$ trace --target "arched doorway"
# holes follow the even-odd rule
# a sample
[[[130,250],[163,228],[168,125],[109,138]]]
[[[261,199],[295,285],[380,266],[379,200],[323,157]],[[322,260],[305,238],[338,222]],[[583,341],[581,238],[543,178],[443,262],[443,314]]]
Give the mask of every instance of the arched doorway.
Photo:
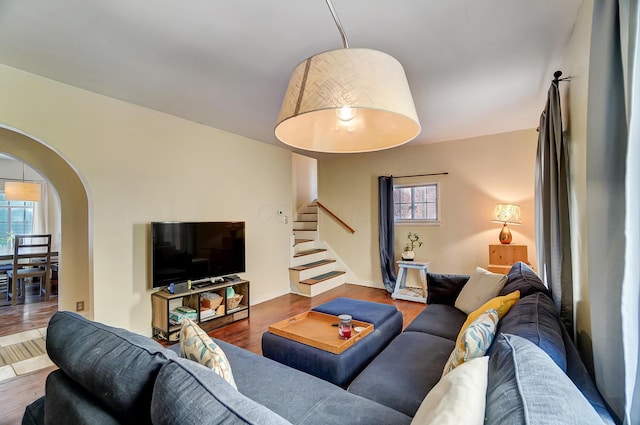
[[[83,301],[85,308],[83,314],[93,319],[93,286],[91,230],[91,209],[89,203],[89,194],[81,177],[67,159],[41,141],[17,130],[0,125],[0,151],[26,163],[44,177],[54,188],[59,197],[61,221],[60,271],[59,275],[60,289],[58,299],[59,310],[76,311],[76,302]]]

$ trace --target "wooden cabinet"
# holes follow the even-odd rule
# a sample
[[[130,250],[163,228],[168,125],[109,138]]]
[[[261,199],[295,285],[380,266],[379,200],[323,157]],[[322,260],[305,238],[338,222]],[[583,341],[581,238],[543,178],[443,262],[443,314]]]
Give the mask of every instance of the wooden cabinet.
[[[189,307],[197,312],[195,320],[204,330],[210,330],[249,317],[249,281],[243,280],[234,280],[187,291],[179,294],[172,294],[163,290],[155,292],[151,295],[152,307],[152,324],[153,338],[164,339],[170,342],[179,341],[180,324],[173,323],[171,319],[171,312],[180,306]],[[219,305],[211,305],[209,301],[211,298],[219,300]],[[226,288],[233,288],[234,297],[228,297],[229,292]]]
[[[489,261],[488,270],[495,273],[507,274],[514,263],[521,261],[528,264],[528,254],[527,245],[505,244],[497,244],[493,245],[489,245]]]

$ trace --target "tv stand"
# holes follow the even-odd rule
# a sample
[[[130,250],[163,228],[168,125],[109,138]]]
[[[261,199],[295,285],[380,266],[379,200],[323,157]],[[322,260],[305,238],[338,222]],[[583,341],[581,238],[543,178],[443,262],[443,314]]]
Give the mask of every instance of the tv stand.
[[[157,339],[163,339],[169,342],[178,342],[181,325],[171,323],[170,318],[171,310],[181,306],[186,306],[195,310],[197,315],[195,320],[204,330],[211,330],[249,317],[249,281],[241,279],[219,283],[213,283],[208,279],[192,284],[192,289],[186,292],[178,294],[172,294],[162,290],[152,293],[151,299],[152,303],[152,327],[153,337]],[[202,308],[203,300],[207,298],[207,293],[213,293],[219,295],[223,301],[213,311]],[[235,294],[243,296],[238,305],[237,298],[232,299],[227,297],[227,291],[229,287],[233,287]],[[195,285],[206,285],[200,288]]]

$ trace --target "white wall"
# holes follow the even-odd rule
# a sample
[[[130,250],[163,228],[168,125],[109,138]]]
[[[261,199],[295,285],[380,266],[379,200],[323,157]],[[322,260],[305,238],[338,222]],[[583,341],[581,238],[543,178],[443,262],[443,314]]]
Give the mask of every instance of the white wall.
[[[288,258],[291,227],[276,219],[276,210],[281,209],[290,215],[292,202],[291,171],[291,153],[286,150],[76,88],[5,66],[0,65],[0,124],[14,128],[42,140],[72,165],[87,186],[90,212],[89,228],[92,253],[93,282],[92,311],[87,314],[100,321],[142,332],[149,332],[151,317],[149,266],[149,222],[163,220],[246,220],[247,249],[246,256],[247,271],[243,276],[251,281],[251,300],[254,304],[288,292]],[[62,282],[60,288],[87,285],[87,282]],[[63,244],[66,231],[63,224]]]
[[[488,245],[498,243],[498,236],[501,226],[489,221],[496,202],[520,203],[522,210],[523,225],[511,227],[514,243],[529,245],[529,261],[535,265],[534,208],[534,170],[537,133],[531,129],[476,138],[392,149],[388,151],[363,154],[338,156],[319,160],[319,200],[357,230],[353,236],[324,214],[320,215],[321,238],[327,240],[363,283],[382,287],[378,246],[377,179],[379,175],[407,175],[442,172],[449,172],[446,176],[424,179],[425,182],[436,181],[440,182],[442,223],[438,226],[396,227],[396,256],[400,257],[408,231],[417,231],[425,244],[416,250],[416,259],[431,261],[430,271],[453,273],[471,273],[476,266],[486,266],[488,262]]]

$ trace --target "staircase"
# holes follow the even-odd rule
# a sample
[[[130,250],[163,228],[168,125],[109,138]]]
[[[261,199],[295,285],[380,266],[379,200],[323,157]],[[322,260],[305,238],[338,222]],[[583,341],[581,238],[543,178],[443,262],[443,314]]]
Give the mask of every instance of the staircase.
[[[317,206],[314,201],[301,208],[298,214],[298,220],[293,223],[294,240],[289,272],[291,289],[293,293],[310,297],[320,294],[345,283],[345,271],[336,270],[336,260],[329,258],[326,244],[318,239]]]

